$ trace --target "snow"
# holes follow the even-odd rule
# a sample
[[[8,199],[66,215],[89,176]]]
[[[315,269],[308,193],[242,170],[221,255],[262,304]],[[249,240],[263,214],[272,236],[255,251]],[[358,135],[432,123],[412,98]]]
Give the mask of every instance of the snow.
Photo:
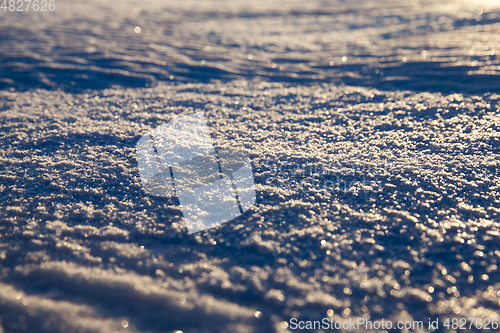
[[[500,10],[495,2],[425,1],[332,2],[260,1],[248,3],[211,0],[203,2],[181,1],[136,3],[88,2],[58,3],[55,13],[0,13],[0,290],[0,322],[5,332],[175,332],[286,332],[291,317],[305,320],[364,318],[394,320],[464,317],[499,319],[500,285],[498,280],[500,201],[498,59]],[[255,182],[256,204],[243,215],[216,228],[189,235],[177,199],[148,196],[142,188],[135,151],[138,140],[158,126],[195,111],[205,114],[215,148],[237,148],[250,157]]]

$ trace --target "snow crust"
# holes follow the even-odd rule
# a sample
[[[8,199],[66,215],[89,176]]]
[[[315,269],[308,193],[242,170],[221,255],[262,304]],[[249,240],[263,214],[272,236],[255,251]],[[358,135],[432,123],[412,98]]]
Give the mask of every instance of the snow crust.
[[[291,316],[304,320],[364,318],[394,320],[463,317],[499,319],[500,285],[498,277],[500,201],[498,61],[500,12],[493,2],[342,2],[293,1],[241,3],[223,1],[150,3],[92,2],[59,4],[56,12],[3,15],[0,21],[0,331],[11,332],[285,332]],[[135,152],[137,141],[159,125],[194,112],[204,112],[215,147],[239,149],[249,156],[255,180],[256,204],[243,215],[216,228],[188,235],[178,200],[151,196],[143,192]]]

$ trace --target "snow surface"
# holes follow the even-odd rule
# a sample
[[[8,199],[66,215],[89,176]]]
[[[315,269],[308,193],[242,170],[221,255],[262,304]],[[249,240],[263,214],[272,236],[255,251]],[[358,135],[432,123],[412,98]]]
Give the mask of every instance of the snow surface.
[[[463,317],[499,319],[500,287],[497,264],[500,256],[500,99],[499,90],[500,8],[496,1],[306,1],[273,1],[238,2],[208,1],[131,2],[57,2],[55,13],[0,12],[0,332],[286,332],[291,316],[306,320],[364,318],[394,320]],[[135,143],[152,129],[179,116],[196,112],[205,113],[215,147],[242,149],[252,161],[257,197],[256,205],[240,217],[217,228],[188,236],[178,201],[146,195],[142,189],[135,154]]]

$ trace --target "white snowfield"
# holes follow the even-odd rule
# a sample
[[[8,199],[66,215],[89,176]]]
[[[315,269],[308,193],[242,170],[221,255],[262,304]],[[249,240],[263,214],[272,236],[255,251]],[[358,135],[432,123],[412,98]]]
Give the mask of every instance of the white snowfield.
[[[293,332],[289,320],[356,320],[421,321],[472,318],[499,321],[500,291],[498,264],[500,257],[500,77],[500,4],[496,1],[238,1],[57,2],[55,12],[0,12],[0,332]],[[255,205],[242,215],[218,227],[189,235],[178,200],[149,195],[142,189],[135,149],[138,140],[157,126],[198,111],[204,113],[215,148],[238,148],[250,157],[257,199]]]

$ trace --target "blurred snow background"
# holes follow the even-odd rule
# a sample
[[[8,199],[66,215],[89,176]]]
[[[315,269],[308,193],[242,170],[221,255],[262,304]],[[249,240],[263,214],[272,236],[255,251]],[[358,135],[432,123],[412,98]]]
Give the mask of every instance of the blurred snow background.
[[[3,12],[2,18],[0,82],[2,87],[25,89],[36,87],[78,90],[106,88],[115,84],[138,87],[152,82],[170,80],[190,82],[240,78],[287,82],[331,82],[391,89],[435,90],[450,92],[483,92],[485,86],[498,91],[498,61],[495,53],[500,42],[498,31],[499,13],[493,2],[473,2],[412,0],[407,1],[254,1],[250,3],[225,1],[154,1],[141,4],[131,1],[117,2],[99,1],[58,3],[55,12]]]
[[[56,2],[56,12],[0,12],[0,318],[4,332],[282,332],[291,316],[306,320],[357,318],[398,320],[459,317],[499,318],[500,285],[498,277],[500,204],[499,185],[500,67],[496,54],[500,49],[500,9],[496,1],[270,1],[236,2],[226,1]],[[216,145],[243,148],[253,161],[258,204],[246,214],[224,226],[188,236],[177,201],[148,196],[142,191],[134,153],[136,141],[151,129],[181,114],[204,111]]]

